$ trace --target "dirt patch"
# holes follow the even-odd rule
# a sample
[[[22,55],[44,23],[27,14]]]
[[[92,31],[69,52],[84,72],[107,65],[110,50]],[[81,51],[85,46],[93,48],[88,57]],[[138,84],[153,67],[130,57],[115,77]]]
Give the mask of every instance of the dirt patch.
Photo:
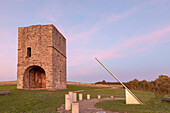
[[[82,101],[78,101],[79,105],[79,112],[82,113],[95,113],[100,112],[103,113],[101,112],[106,113],[118,113],[120,112],[116,112],[106,111],[101,108],[98,108],[94,106],[96,103],[107,100],[125,100],[125,98],[112,98],[114,99],[108,98],[101,98],[103,99],[98,100],[100,99],[96,99],[86,100],[86,99]],[[57,112],[62,113],[71,113],[71,111],[65,111],[65,108],[64,103],[61,107],[57,108]]]

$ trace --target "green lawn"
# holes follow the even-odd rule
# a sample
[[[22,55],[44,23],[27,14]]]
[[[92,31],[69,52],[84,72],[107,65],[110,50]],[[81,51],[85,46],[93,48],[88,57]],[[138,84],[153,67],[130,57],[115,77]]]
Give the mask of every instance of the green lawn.
[[[96,104],[95,106],[98,107],[102,108],[106,110],[117,112],[121,112],[136,113],[169,113],[170,111],[170,103],[165,102],[161,102],[161,97],[162,99],[163,95],[156,95],[155,94],[150,92],[138,91],[132,90],[132,92],[145,104],[141,105],[127,105],[125,104],[125,100],[120,100],[116,101],[112,100],[104,101],[101,102]],[[167,96],[170,97],[170,93],[169,95],[165,95],[163,96]]]
[[[22,112],[45,113],[43,112],[48,113],[56,112],[56,109],[62,104],[64,104],[64,95],[69,92],[67,91],[85,90],[83,93],[84,98],[86,99],[86,94],[91,94],[91,98],[96,98],[98,94],[102,95],[102,97],[109,97],[112,95],[115,97],[124,97],[124,89],[122,88],[116,89],[102,88],[98,88],[102,90],[95,90],[93,89],[98,89],[95,87],[80,86],[68,85],[67,88],[69,89],[63,90],[54,91],[40,90],[26,90],[16,89],[16,85],[11,85],[9,86],[0,86],[0,91],[8,90],[12,92],[10,93],[12,94],[4,96],[0,96],[0,113],[12,113],[10,112],[18,113]],[[97,107],[102,107],[102,108],[116,112],[130,112],[134,113],[139,112],[137,113],[144,112],[148,113],[151,112],[165,112],[163,113],[170,111],[169,105],[170,105],[169,103],[162,102],[160,101],[162,96],[160,95],[155,95],[154,93],[139,91],[132,90],[132,92],[144,102],[144,105],[127,105],[126,106],[125,101],[119,100],[121,101],[104,101],[96,104]],[[170,95],[166,95],[166,96],[170,96]]]
[[[68,85],[66,90],[51,91],[43,90],[28,90],[16,89],[16,85],[13,85],[9,86],[0,86],[0,91],[2,91],[6,90],[11,91],[11,94],[9,95],[4,96],[0,96],[0,113],[9,112],[9,113],[14,112],[14,113],[27,112],[43,113],[44,111],[45,113],[52,112],[56,112],[56,109],[62,104],[64,104],[64,95],[69,92],[67,91],[84,90],[90,90],[97,89],[94,87],[88,87]]]

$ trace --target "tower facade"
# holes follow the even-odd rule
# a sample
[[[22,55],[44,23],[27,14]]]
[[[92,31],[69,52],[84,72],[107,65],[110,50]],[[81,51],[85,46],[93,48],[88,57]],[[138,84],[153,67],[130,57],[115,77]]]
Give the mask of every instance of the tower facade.
[[[31,25],[33,26],[23,27],[19,27],[18,30],[18,55],[17,76],[17,88],[20,89],[27,89],[42,88],[50,90],[65,89],[66,89],[66,40],[62,34],[58,31],[54,25]]]

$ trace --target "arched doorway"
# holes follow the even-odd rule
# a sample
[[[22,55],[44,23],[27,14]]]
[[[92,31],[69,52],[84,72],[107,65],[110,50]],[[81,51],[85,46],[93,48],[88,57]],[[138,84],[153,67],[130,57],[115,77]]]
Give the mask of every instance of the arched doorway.
[[[39,66],[31,66],[29,67],[25,70],[25,71],[23,80],[24,84],[23,88],[31,88],[29,89],[34,88],[46,88],[46,75],[44,69]]]

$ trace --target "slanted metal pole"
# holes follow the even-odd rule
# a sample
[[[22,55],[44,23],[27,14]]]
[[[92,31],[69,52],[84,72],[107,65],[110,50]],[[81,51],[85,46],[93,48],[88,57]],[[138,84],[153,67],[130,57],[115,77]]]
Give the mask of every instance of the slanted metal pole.
[[[109,72],[122,86],[123,84],[123,87],[129,91],[129,93],[133,95],[135,97],[133,98],[137,98],[136,99],[140,104],[144,104],[130,91],[116,76],[103,65],[96,57],[95,59]]]
[[[120,83],[126,88],[126,87],[116,76],[103,65],[97,58],[95,58],[107,71]]]

